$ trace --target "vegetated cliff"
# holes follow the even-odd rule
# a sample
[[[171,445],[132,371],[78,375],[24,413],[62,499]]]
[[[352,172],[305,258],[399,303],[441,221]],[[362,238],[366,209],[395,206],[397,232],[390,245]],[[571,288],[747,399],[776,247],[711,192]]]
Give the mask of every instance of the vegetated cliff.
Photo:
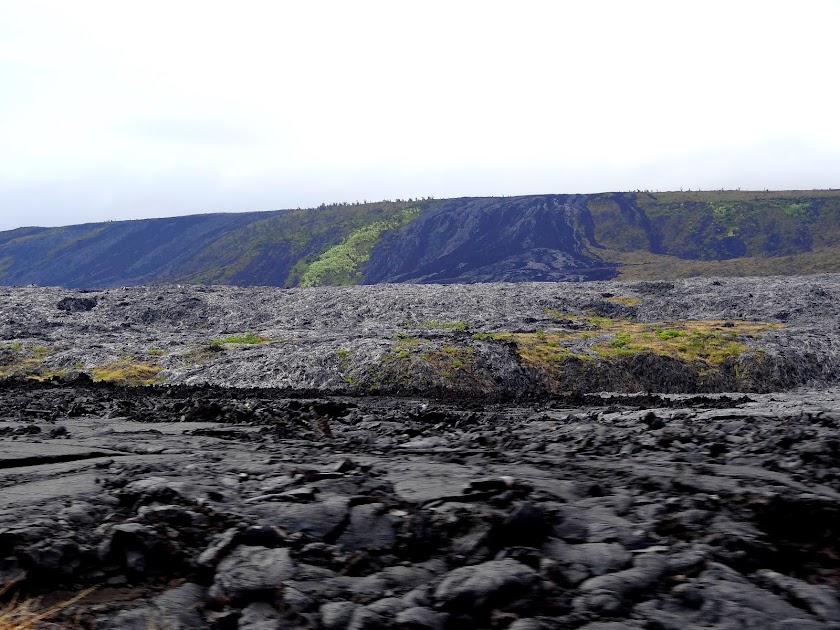
[[[473,198],[324,205],[316,209],[208,215],[82,225],[59,228],[26,228],[0,233],[0,284],[33,284],[86,288],[169,283],[298,286],[365,284],[384,282],[441,283],[604,280],[617,277],[625,279],[663,279],[713,275],[732,276],[840,272],[840,191],[741,192],[609,193],[594,195],[539,195],[504,198]]]
[[[0,288],[0,375],[46,379],[84,373],[96,379],[131,384],[172,383],[275,387],[366,394],[449,393],[460,396],[541,396],[565,391],[682,392],[761,391],[840,383],[840,275],[799,278],[694,279],[675,282],[510,283],[434,285],[381,285],[292,289],[170,286],[125,288],[88,292],[36,287]]]

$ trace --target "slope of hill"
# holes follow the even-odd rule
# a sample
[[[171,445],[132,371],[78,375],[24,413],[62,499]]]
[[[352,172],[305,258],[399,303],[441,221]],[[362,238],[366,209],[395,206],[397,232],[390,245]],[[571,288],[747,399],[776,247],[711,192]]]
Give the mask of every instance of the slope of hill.
[[[176,283],[293,286],[364,284],[384,282],[455,283],[506,281],[564,281],[673,278],[714,275],[767,275],[828,272],[840,272],[840,191],[748,192],[736,191],[649,193],[608,193],[593,195],[539,195],[504,198],[477,198],[324,205],[316,209],[207,215],[79,225],[59,228],[26,228],[0,233],[0,284],[56,285],[79,288],[101,288],[122,285]]]

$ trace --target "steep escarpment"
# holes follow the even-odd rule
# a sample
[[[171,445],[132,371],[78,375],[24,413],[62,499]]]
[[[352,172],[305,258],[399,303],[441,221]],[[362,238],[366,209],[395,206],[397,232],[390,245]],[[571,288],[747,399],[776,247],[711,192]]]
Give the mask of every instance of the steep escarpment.
[[[265,213],[244,213],[240,214],[219,214],[133,221],[98,223],[47,229],[25,228],[4,233],[0,245],[0,275],[4,284],[36,284],[78,287],[101,287],[139,284],[158,281],[172,275],[212,243],[265,215]]]
[[[766,278],[620,283],[613,282],[446,285],[394,284],[296,289],[171,286],[127,288],[89,292],[33,287],[0,289],[0,374],[40,378],[85,373],[99,380],[130,383],[202,383],[386,394],[431,393],[509,397],[573,391],[772,391],[803,385],[835,383],[840,378],[839,277],[830,275],[802,279]]]
[[[609,279],[616,275],[615,264],[606,264],[589,250],[594,244],[585,196],[546,195],[499,199],[493,198],[446,200],[424,214],[405,228],[392,234],[379,245],[366,268],[364,282],[423,282],[446,283],[459,282],[576,281]]]
[[[742,276],[840,272],[840,191],[749,192],[609,193],[590,195],[539,195],[323,205],[317,208],[254,213],[208,215],[51,228],[26,228],[0,234],[0,283],[96,288],[144,284],[181,283],[250,286],[324,286],[393,282],[449,284],[482,282],[585,281],[613,279],[666,279],[701,276]]]

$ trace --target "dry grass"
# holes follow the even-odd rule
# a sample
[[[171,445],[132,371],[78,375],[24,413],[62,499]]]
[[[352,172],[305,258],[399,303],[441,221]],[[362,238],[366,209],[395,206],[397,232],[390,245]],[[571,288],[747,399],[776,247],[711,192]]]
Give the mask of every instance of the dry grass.
[[[643,301],[642,298],[637,297],[625,296],[613,296],[606,299],[605,297],[606,301],[626,306],[634,306],[639,304]]]
[[[157,363],[147,360],[137,361],[129,357],[125,357],[116,362],[94,367],[91,371],[94,381],[102,381],[131,386],[148,385],[154,383],[162,368]]]
[[[88,596],[94,591],[96,587],[92,587],[83,591],[74,597],[49,607],[41,608],[39,598],[19,598],[16,594],[7,603],[0,605],[0,630],[32,630],[45,627],[44,623],[52,617]],[[0,596],[1,598],[14,586],[15,582],[11,582],[0,588]],[[53,627],[67,627],[65,626],[57,626],[49,624]]]

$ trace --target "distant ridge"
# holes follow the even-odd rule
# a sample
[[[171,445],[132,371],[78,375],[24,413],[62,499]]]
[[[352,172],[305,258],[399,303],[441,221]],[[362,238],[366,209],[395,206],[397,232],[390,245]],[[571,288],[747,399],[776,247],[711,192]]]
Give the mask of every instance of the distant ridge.
[[[625,192],[584,195],[559,194],[323,205],[314,209],[203,215],[87,224],[55,228],[22,228],[0,233],[0,285],[33,284],[85,288],[168,283],[294,286],[365,284],[385,282],[444,283],[658,279],[716,275],[731,276],[840,272],[840,191],[752,191]]]

